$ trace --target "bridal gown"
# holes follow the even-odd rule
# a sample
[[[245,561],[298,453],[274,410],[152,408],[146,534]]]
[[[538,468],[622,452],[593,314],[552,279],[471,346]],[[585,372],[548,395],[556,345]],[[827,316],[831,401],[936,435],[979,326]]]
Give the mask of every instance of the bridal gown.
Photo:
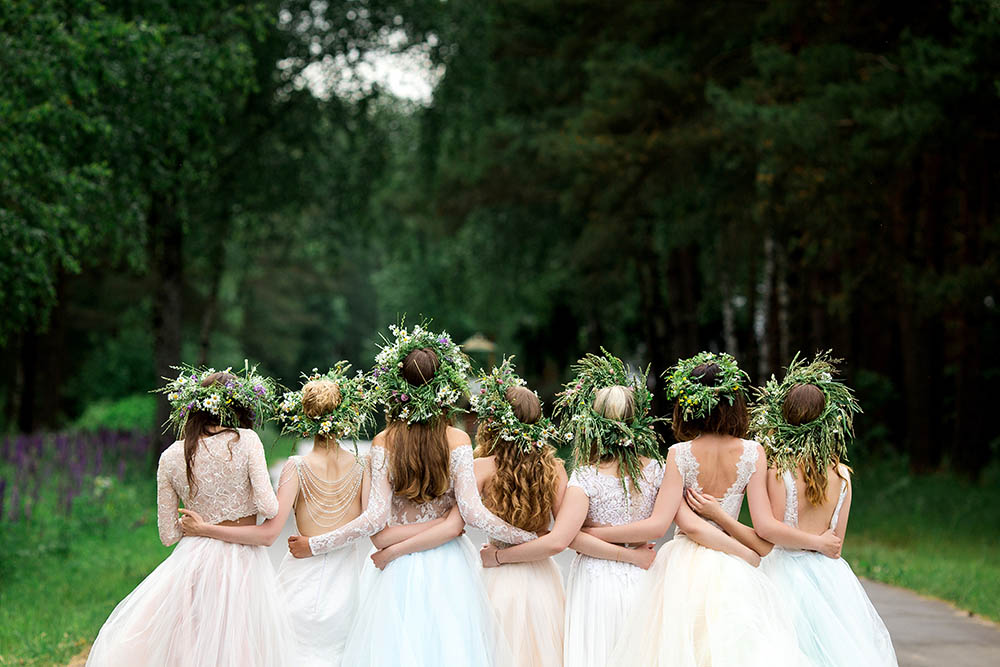
[[[196,493],[192,494],[187,481],[183,441],[175,442],[161,454],[157,474],[159,535],[164,545],[177,544],[172,553],[115,607],[92,646],[86,665],[103,666],[265,667],[297,664],[297,647],[266,547],[241,545],[203,537],[183,537],[178,517],[178,500],[212,524],[258,514],[273,518],[279,505],[270,482],[262,445],[255,431],[240,428],[238,440],[231,430],[200,439],[193,464]]]
[[[738,665],[742,667],[797,667],[811,664],[799,650],[787,602],[767,576],[741,559],[697,544],[676,528],[673,538],[661,548],[650,570],[610,663],[621,666],[700,667]],[[721,506],[730,516],[738,517],[747,484],[756,467],[758,444],[752,441],[743,441],[743,452],[737,464],[736,479],[720,500]],[[702,491],[698,481],[699,463],[692,453],[690,441],[671,446],[685,487]]]
[[[883,622],[848,563],[843,558],[831,559],[816,552],[776,547],[762,560],[761,569],[777,586],[783,597],[792,607],[799,644],[808,657],[819,667],[836,667],[842,665],[864,665],[868,667],[895,667],[897,662],[890,636]],[[784,523],[798,528],[798,493],[795,476],[786,470],[782,476],[786,493]],[[840,495],[829,527],[835,529],[848,488],[847,471],[843,468]]]
[[[620,635],[647,573],[634,564],[601,559],[578,553],[572,562],[567,582],[564,659],[566,667],[604,667]],[[654,460],[645,465],[638,481],[639,493],[635,493],[630,484],[624,485],[619,477],[601,474],[595,466],[584,466],[573,471],[568,484],[582,489],[589,499],[587,522],[593,525],[621,525],[647,518],[651,515],[664,470],[663,464]]]

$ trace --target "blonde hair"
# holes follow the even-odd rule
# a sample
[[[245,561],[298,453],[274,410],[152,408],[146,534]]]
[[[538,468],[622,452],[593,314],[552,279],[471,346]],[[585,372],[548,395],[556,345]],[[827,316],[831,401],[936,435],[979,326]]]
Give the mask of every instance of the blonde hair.
[[[558,460],[552,447],[547,445],[524,452],[516,445],[505,446],[499,439],[499,429],[481,420],[476,435],[476,456],[495,455],[496,474],[485,484],[483,491],[483,504],[500,518],[515,526],[528,531],[537,532],[548,529],[555,501]],[[541,416],[541,404],[535,393],[523,386],[512,386],[505,391],[505,398],[511,405],[518,420],[525,424],[536,423]]]
[[[593,410],[606,418],[617,421],[631,421],[635,414],[635,400],[633,388],[620,385],[614,385],[599,389],[596,393],[593,405]]]
[[[341,403],[342,395],[338,384],[330,380],[321,379],[308,382],[302,389],[302,404],[303,412],[309,417],[314,419],[332,412],[338,408]]]

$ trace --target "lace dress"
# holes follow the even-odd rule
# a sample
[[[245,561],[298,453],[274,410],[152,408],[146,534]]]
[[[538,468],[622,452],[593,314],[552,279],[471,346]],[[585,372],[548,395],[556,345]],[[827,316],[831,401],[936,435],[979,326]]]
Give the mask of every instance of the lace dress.
[[[863,665],[874,667],[896,667],[897,661],[888,631],[848,563],[842,559],[832,559],[815,552],[777,547],[762,560],[761,569],[775,584],[793,609],[799,643],[802,649],[818,666]],[[784,523],[798,528],[798,493],[795,476],[785,471],[783,478],[786,494]],[[835,529],[848,488],[846,479],[848,472],[842,469],[841,492],[829,526]]]
[[[635,565],[577,554],[571,564],[567,586],[564,656],[566,666],[573,667],[604,667],[633,605],[637,592],[646,572]],[[624,488],[620,478],[600,473],[595,466],[580,467],[572,473],[568,484],[582,489],[590,499],[587,520],[591,525],[621,525],[647,518],[651,515],[664,470],[663,465],[655,460],[644,465],[638,485],[640,493]]]
[[[298,664],[296,643],[265,547],[236,544],[203,537],[182,537],[177,511],[180,501],[212,524],[258,514],[270,519],[277,513],[278,503],[270,482],[261,441],[252,430],[238,429],[239,438],[227,430],[200,440],[193,464],[196,493],[192,495],[186,476],[183,442],[175,442],[161,455],[157,473],[159,534],[164,546],[178,543],[171,554],[116,607],[103,626],[89,654],[87,665],[136,666],[262,666]]]
[[[766,575],[739,558],[698,545],[676,528],[673,539],[661,548],[647,576],[609,664],[624,666],[697,667],[739,665],[743,667],[785,667],[811,665],[798,648],[794,627],[786,604]],[[736,479],[720,500],[721,507],[731,516],[738,518],[746,487],[758,461],[758,444],[752,441],[743,441],[743,451],[737,463]],[[691,442],[673,445],[677,467],[686,488],[702,489],[698,480],[700,465],[691,450]]]
[[[367,531],[364,526],[376,527],[382,519],[379,501],[385,490],[372,485],[365,511],[337,531],[327,534],[318,546],[311,544],[317,554],[309,558],[297,558],[286,552],[278,570],[278,583],[298,639],[301,664],[306,667],[337,667],[341,665],[349,630],[360,603],[360,578],[371,544],[362,538]],[[310,503],[310,496],[300,490],[311,486],[308,464],[300,456],[292,456],[287,461],[280,476],[279,489],[286,484],[295,485],[297,502]],[[369,456],[361,460],[356,467],[341,479],[359,484],[356,493],[360,493],[360,477],[371,462],[380,467],[384,464],[384,450],[375,446]],[[350,504],[356,496],[342,500]]]
[[[466,537],[462,536],[435,548],[403,556],[389,563],[383,571],[373,571],[347,643],[343,664],[353,666],[376,666],[438,667],[442,665],[484,666],[512,664],[506,640],[499,630],[478,571],[479,560],[477,551]],[[427,503],[417,504],[393,494],[388,503],[388,525],[421,523],[445,516],[456,503],[466,523],[475,526],[492,538],[512,544],[518,544],[536,538],[535,534],[511,526],[488,511],[482,503],[474,476],[472,447],[465,445],[452,451],[450,457],[451,488],[447,493]],[[388,480],[387,464],[380,471],[373,463],[373,478]],[[311,540],[313,551],[318,545]]]

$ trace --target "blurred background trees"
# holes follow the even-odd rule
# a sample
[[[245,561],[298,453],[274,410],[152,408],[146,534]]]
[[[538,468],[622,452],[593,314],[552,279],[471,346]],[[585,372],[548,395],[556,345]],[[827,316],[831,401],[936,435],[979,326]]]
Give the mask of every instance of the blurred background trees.
[[[125,412],[150,428],[164,420],[148,390],[177,361],[235,366],[246,356],[291,385],[301,371],[346,358],[362,368],[371,362],[377,330],[404,313],[429,316],[460,339],[479,331],[496,341],[545,395],[556,391],[573,359],[602,345],[658,374],[677,358],[706,348],[729,350],[758,382],[787,363],[794,352],[834,348],[862,399],[861,448],[902,452],[918,470],[950,466],[974,476],[998,453],[998,429],[988,416],[990,388],[1000,373],[998,316],[1000,53],[1000,6],[991,2],[626,2],[437,0],[223,3],[38,2],[5,2],[0,10],[0,410],[6,431],[54,429]],[[388,58],[405,58],[436,82],[432,97],[409,99],[369,74]]]

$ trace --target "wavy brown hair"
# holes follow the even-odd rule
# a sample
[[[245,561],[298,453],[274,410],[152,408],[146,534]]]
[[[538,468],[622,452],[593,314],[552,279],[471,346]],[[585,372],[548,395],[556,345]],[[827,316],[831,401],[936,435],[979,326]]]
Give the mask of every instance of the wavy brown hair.
[[[786,422],[792,425],[801,425],[817,419],[823,412],[826,406],[826,397],[816,384],[797,384],[790,389],[782,405],[782,415]],[[825,502],[828,484],[828,469],[811,457],[802,462],[802,473],[805,486],[805,496],[810,504],[817,506]],[[839,458],[834,457],[833,461],[835,473],[841,478]]]
[[[746,435],[749,425],[749,413],[744,393],[741,391],[736,393],[732,404],[723,396],[707,416],[685,421],[680,403],[675,403],[673,412],[672,427],[674,437],[679,441],[689,441],[703,433],[711,433],[730,436],[743,439]],[[717,384],[721,369],[716,363],[700,364],[692,370],[691,374],[701,385],[712,386]]]
[[[192,497],[197,494],[197,486],[194,479],[193,468],[198,445],[201,438],[216,434],[223,431],[228,431],[236,436],[228,442],[231,457],[232,453],[232,443],[239,439],[239,433],[234,427],[228,427],[219,431],[213,431],[221,425],[217,417],[207,411],[198,409],[191,412],[188,416],[184,430],[184,454],[189,493]],[[209,375],[201,382],[201,386],[208,387],[217,384],[223,386],[228,382],[238,380],[234,375],[224,372],[218,372]],[[253,417],[251,411],[237,404],[233,408],[238,417],[240,428],[253,428]]]
[[[548,528],[556,496],[556,479],[559,460],[555,456],[555,449],[548,445],[526,452],[513,445],[505,446],[495,425],[481,420],[476,433],[477,456],[495,455],[496,474],[484,485],[483,496],[484,505],[503,520],[524,530],[538,532]],[[536,423],[541,416],[540,402],[533,392],[521,386],[507,388],[505,395],[519,421],[526,424]]]
[[[449,468],[450,453],[447,438],[448,421],[442,415],[429,421],[410,424],[402,421],[390,421],[386,428],[387,450],[389,457],[389,471],[394,492],[411,501],[418,503],[428,502],[447,493],[450,487]],[[440,365],[436,352],[429,348],[420,348],[411,351],[403,360],[402,376],[410,385],[421,386],[432,378]]]

